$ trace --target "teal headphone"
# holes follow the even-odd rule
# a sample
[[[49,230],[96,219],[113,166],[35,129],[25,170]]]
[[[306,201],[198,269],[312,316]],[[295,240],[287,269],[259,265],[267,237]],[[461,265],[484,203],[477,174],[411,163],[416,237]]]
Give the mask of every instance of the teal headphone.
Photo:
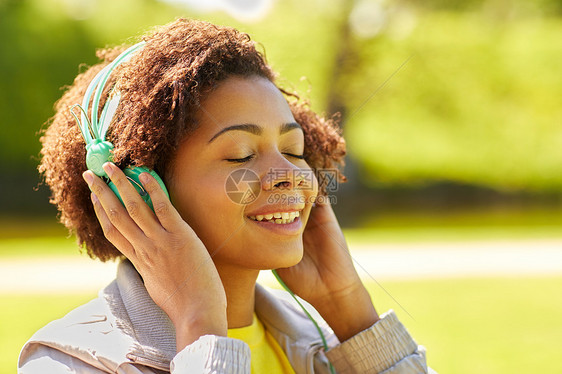
[[[129,61],[133,54],[144,46],[145,42],[140,42],[127,49],[112,62],[101,70],[94,78],[86,90],[82,105],[76,104],[71,107],[70,111],[77,121],[86,144],[86,166],[98,176],[103,178],[122,203],[124,203],[115,185],[110,180],[102,167],[104,163],[112,160],[113,144],[105,139],[106,133],[119,104],[121,95],[118,91],[111,91],[98,120],[99,104],[103,90],[113,70],[122,63]],[[138,178],[142,172],[147,172],[155,178],[168,197],[170,197],[162,179],[154,171],[142,166],[127,167],[122,171],[146,203],[153,209],[153,205],[149,195]],[[81,110],[81,120],[72,110],[77,107]],[[89,104],[93,94],[90,118],[88,116]]]
[[[111,91],[98,121],[98,114],[99,104],[104,87],[112,71],[120,64],[129,60],[135,52],[144,46],[145,41],[134,45],[123,52],[111,63],[102,69],[94,78],[86,90],[82,105],[76,104],[71,107],[70,111],[77,121],[86,144],[87,153],[86,162],[88,169],[104,179],[111,189],[117,196],[121,202],[123,202],[116,187],[109,179],[102,166],[106,162],[111,161],[113,146],[109,141],[105,140],[106,133],[120,101],[120,93]],[[162,180],[153,170],[141,166],[139,167],[126,167],[123,172],[147,204],[153,209],[152,201],[140,182],[139,177],[141,173],[148,172],[156,179],[168,197],[168,192]],[[319,333],[325,350],[329,348],[323,333],[318,324],[294,294],[282,280],[274,269],[273,274],[282,286],[292,297],[312,322]],[[88,116],[89,104],[93,93],[93,97],[90,120]],[[81,121],[73,110],[77,106],[81,112]],[[335,373],[333,366],[329,364],[331,372]]]

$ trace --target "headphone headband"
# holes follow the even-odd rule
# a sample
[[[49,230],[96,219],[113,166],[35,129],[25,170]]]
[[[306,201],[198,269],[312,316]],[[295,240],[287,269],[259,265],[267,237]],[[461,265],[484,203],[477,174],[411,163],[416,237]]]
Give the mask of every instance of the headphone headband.
[[[83,98],[82,105],[78,104],[73,105],[70,109],[78,124],[85,142],[88,152],[86,162],[89,169],[99,176],[107,176],[103,170],[102,165],[111,159],[111,152],[113,145],[109,142],[105,140],[106,133],[119,104],[121,96],[119,92],[112,92],[106,102],[98,121],[98,117],[99,105],[104,88],[111,74],[115,68],[121,64],[130,60],[134,53],[143,47],[146,43],[143,41],[130,47],[123,52],[109,64],[99,71],[89,85]],[[79,118],[73,111],[75,107],[79,108],[81,113]],[[92,106],[90,112],[90,118],[88,118],[89,104],[93,94]]]
[[[76,119],[79,125],[86,144],[89,144],[96,139],[104,141],[105,135],[112,118],[119,103],[120,95],[117,91],[107,101],[102,111],[99,122],[98,117],[99,105],[102,93],[109,78],[114,69],[121,64],[130,60],[133,54],[143,47],[146,43],[143,41],[130,47],[123,52],[108,65],[103,68],[93,79],[87,89],[83,100],[82,105],[76,104],[71,107],[71,112],[74,107],[79,107],[81,114],[81,120],[78,119],[74,112],[72,112]],[[93,93],[94,95],[89,119],[88,116],[89,104]]]

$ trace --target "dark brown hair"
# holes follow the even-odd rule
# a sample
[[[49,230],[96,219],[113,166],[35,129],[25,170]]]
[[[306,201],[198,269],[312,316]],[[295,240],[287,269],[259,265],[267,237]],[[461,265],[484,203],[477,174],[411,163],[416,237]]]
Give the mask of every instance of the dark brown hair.
[[[121,98],[121,103],[106,137],[114,146],[113,162],[120,167],[131,165],[143,165],[154,170],[166,179],[169,164],[179,143],[196,126],[194,118],[199,102],[222,81],[231,76],[261,76],[273,82],[275,75],[248,35],[231,28],[217,26],[201,21],[180,19],[157,29],[144,37],[145,45],[130,61],[119,66],[111,76],[108,86],[117,83]],[[76,233],[80,245],[85,246],[89,255],[104,261],[120,257],[121,253],[106,239],[95,215],[90,199],[90,192],[81,175],[87,168],[85,163],[86,149],[79,128],[69,110],[70,105],[81,103],[87,87],[97,73],[120,54],[126,47],[99,50],[98,57],[103,60],[77,76],[74,82],[55,105],[56,114],[42,137],[42,158],[39,169],[52,192],[50,202],[56,205],[60,212],[60,220],[70,230]],[[303,128],[305,135],[305,159],[314,170],[322,168],[335,168],[343,163],[345,144],[335,120],[320,117],[295,95],[284,92],[289,97],[289,104],[296,120]],[[320,193],[325,193],[325,186],[320,184]],[[346,181],[342,174],[338,174],[341,181]]]

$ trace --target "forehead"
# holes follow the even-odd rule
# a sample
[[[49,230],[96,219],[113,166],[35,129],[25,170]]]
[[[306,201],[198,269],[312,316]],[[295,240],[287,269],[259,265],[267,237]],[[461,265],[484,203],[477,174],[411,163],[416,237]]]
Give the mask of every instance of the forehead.
[[[207,134],[214,133],[228,126],[243,124],[254,124],[266,128],[276,128],[285,123],[295,122],[289,106],[283,95],[273,83],[263,77],[230,77],[221,83],[217,88],[210,92],[202,102],[196,117],[202,132]]]

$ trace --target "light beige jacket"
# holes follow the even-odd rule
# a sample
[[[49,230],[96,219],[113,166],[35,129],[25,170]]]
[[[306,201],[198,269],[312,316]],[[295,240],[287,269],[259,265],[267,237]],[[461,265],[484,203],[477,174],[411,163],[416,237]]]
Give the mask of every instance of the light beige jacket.
[[[61,319],[52,322],[36,333],[23,347],[18,364],[18,374],[54,373],[185,373],[250,373],[250,351],[246,343],[235,339],[210,335],[204,336],[178,353],[176,349],[175,330],[167,315],[152,301],[137,272],[129,262],[124,261],[119,266],[116,280],[101,291],[98,298],[76,309]],[[318,332],[310,321],[285,291],[268,290],[256,285],[256,314],[283,349],[296,373],[329,373],[328,360],[332,363],[338,373],[428,373],[424,348],[417,345],[397,318],[393,311],[386,313],[376,324],[341,344],[324,321],[315,312],[315,316],[325,333],[331,350],[325,353]]]

